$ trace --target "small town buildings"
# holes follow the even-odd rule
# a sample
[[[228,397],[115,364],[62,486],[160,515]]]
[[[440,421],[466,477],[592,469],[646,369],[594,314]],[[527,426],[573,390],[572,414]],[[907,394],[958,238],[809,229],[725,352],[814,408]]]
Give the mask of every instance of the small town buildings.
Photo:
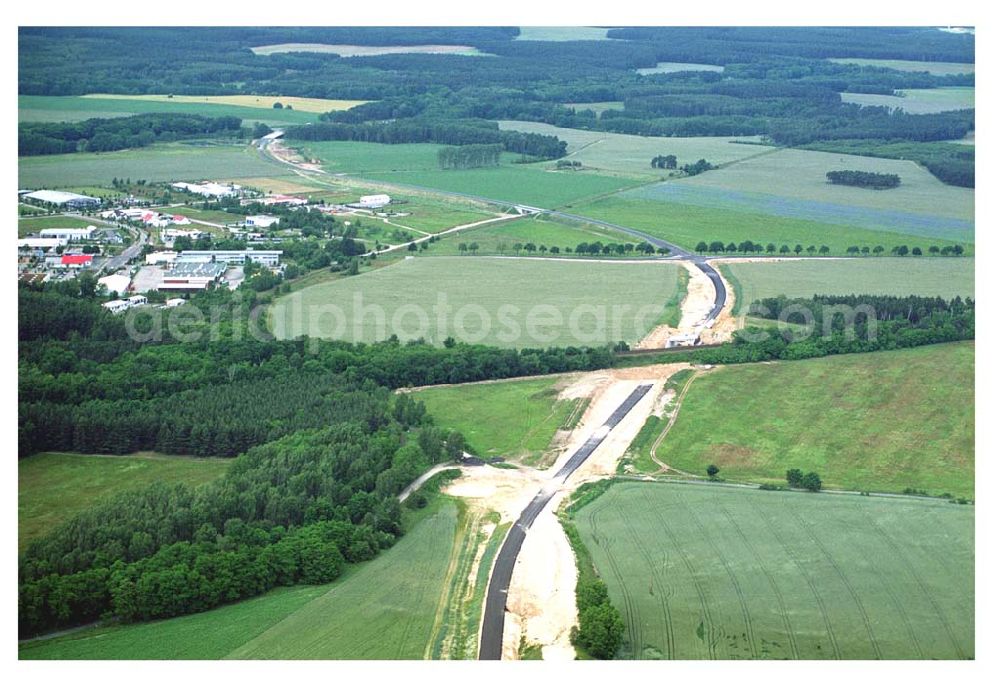
[[[131,307],[134,307],[148,304],[148,298],[142,295],[134,295],[124,300],[129,303]]]
[[[119,296],[127,292],[131,283],[131,277],[122,273],[116,273],[98,279],[98,284],[106,287],[108,291]]]
[[[60,264],[62,268],[75,269],[80,269],[90,267],[93,261],[93,254],[64,254],[60,256]]]
[[[280,194],[276,195],[273,195],[263,198],[260,203],[267,206],[276,205],[295,206],[299,206],[307,204],[308,200],[304,198]]]
[[[23,198],[41,203],[54,205],[62,208],[76,210],[81,210],[98,207],[101,203],[100,198],[91,197],[70,192],[47,190],[40,190],[24,194]]]
[[[53,249],[58,247],[67,245],[68,240],[61,238],[26,238],[18,240],[18,249],[44,250]]]
[[[19,281],[31,285],[39,285],[49,280],[50,277],[48,273],[32,272],[24,272],[19,277]]]
[[[46,238],[63,239],[68,241],[89,240],[93,240],[98,229],[96,226],[89,226],[85,228],[49,228],[41,230],[38,235],[42,238]]]
[[[267,215],[256,215],[252,216],[247,216],[244,222],[245,226],[257,228],[268,228],[279,223],[280,219],[279,217]]]
[[[125,312],[131,307],[127,301],[121,300],[112,300],[101,305],[111,313],[116,315]]]

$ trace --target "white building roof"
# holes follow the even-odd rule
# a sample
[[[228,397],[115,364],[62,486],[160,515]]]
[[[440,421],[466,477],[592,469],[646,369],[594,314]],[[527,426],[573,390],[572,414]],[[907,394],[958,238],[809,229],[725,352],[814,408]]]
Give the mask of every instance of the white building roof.
[[[74,200],[88,200],[94,202],[101,202],[98,198],[91,197],[70,192],[47,190],[40,190],[24,195],[28,198],[55,204],[62,204]]]
[[[120,295],[126,291],[131,283],[131,279],[128,275],[114,274],[97,279],[98,283],[105,286],[110,291]]]
[[[52,248],[60,246],[65,246],[68,241],[64,238],[25,238],[18,240],[18,248]]]

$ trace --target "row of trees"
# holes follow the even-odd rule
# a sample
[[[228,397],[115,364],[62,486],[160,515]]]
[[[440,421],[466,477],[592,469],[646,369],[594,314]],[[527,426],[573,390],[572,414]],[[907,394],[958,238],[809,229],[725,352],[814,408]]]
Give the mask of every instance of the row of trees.
[[[655,253],[663,255],[669,254],[669,249],[663,247],[655,248],[650,244],[645,242],[635,243],[610,243],[606,244],[599,241],[589,243],[585,242],[580,243],[574,248],[569,246],[562,248],[555,246],[537,245],[532,242],[523,243],[517,242],[510,246],[518,257],[522,252],[558,255],[563,253],[590,256],[626,256],[635,253],[646,255],[651,255]],[[474,255],[480,248],[479,242],[460,242],[457,246],[460,253],[465,254],[470,253]],[[495,250],[501,254],[505,253],[508,247],[507,242],[499,242]],[[412,245],[411,251],[416,251],[416,245]]]
[[[794,468],[786,471],[786,480],[790,488],[801,488],[811,492],[817,492],[821,490],[822,486],[822,481],[819,475],[815,472],[803,473],[800,469]]]
[[[438,163],[442,169],[465,169],[495,166],[499,164],[503,146],[499,144],[472,144],[468,145],[441,148],[438,152]]]
[[[677,156],[672,154],[670,155],[658,155],[652,158],[651,163],[651,167],[654,168],[672,170],[677,168]]]
[[[897,174],[869,172],[853,170],[842,170],[840,171],[831,171],[826,174],[827,179],[834,184],[866,188],[879,190],[897,188],[900,184],[900,178]]]
[[[800,255],[804,252],[808,255],[828,255],[832,250],[826,245],[804,247],[800,243],[790,247],[786,243],[779,246],[774,243],[764,245],[748,240],[739,243],[718,241],[699,241],[694,250],[700,254],[710,253],[714,254],[725,253],[757,254],[761,253],[786,255],[791,254]],[[930,255],[961,256],[966,252],[962,245],[951,245],[943,247],[932,245],[927,250]],[[871,255],[880,256],[887,250],[882,245],[860,247],[853,245],[845,249],[848,255]],[[889,253],[894,256],[923,256],[924,250],[918,246],[897,245],[891,248]]]

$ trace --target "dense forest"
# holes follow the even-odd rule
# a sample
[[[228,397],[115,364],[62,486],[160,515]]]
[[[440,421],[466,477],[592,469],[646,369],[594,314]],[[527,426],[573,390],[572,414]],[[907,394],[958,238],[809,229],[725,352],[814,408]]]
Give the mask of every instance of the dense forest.
[[[944,159],[938,150],[925,151],[922,146],[963,137],[975,127],[972,109],[919,115],[883,107],[842,103],[840,93],[891,94],[899,89],[975,85],[973,73],[944,76],[830,62],[832,56],[974,63],[974,36],[921,28],[657,28],[651,27],[611,29],[609,41],[515,41],[517,28],[184,28],[185,41],[175,41],[176,29],[22,28],[19,33],[19,94],[43,95],[107,93],[250,94],[372,100],[369,104],[324,116],[331,126],[289,134],[294,138],[466,144],[504,144],[505,150],[550,160],[563,155],[554,142],[506,138],[477,124],[506,119],[543,122],[566,127],[655,136],[763,136],[775,144],[792,146],[862,140],[886,144],[909,143],[904,157],[922,163],[944,182],[971,187],[974,183],[974,161],[959,153]],[[286,42],[407,45],[431,42],[475,47],[493,57],[420,54],[388,54],[360,57],[315,53],[253,54],[251,47]],[[635,70],[663,61],[716,65],[724,71],[687,71],[641,76]],[[623,107],[598,113],[586,108],[570,108],[566,102],[622,102]]]
[[[79,152],[103,152],[147,146],[156,142],[167,142],[186,139],[212,137],[235,137],[242,134],[241,118],[231,116],[213,117],[185,114],[148,113],[131,116],[112,118],[95,118],[73,123],[19,123],[18,130],[18,156],[57,154]]]

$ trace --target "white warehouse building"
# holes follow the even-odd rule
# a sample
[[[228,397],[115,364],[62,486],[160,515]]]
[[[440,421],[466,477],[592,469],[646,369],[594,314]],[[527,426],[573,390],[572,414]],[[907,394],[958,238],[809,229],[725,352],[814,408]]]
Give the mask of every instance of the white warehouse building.
[[[39,232],[39,237],[46,238],[64,239],[68,241],[86,240],[90,240],[94,239],[94,234],[97,230],[96,226],[89,226],[85,228],[52,228],[44,229]]]
[[[267,228],[280,222],[280,218],[275,216],[265,215],[257,215],[253,216],[247,216],[245,220],[245,225],[248,227]]]
[[[177,258],[177,263],[205,263],[209,262],[224,263],[231,265],[242,265],[249,261],[268,266],[278,266],[282,250],[243,250],[182,251]]]

